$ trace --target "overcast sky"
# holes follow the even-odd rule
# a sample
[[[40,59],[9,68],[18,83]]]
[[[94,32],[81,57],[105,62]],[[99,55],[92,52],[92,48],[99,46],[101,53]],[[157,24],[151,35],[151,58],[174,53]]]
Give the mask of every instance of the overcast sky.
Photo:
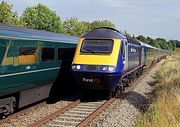
[[[49,8],[54,11],[60,16],[62,21],[68,18],[73,17],[77,17],[79,20],[86,21],[102,20],[107,19],[114,23],[118,30],[124,31],[125,30],[132,35],[133,34],[136,36],[141,34],[145,36],[149,36],[153,38],[160,37],[168,39],[176,39],[180,40],[180,0],[3,0],[13,5],[13,10],[18,12],[19,16],[24,11],[26,7],[30,7],[38,4],[39,3],[46,5]]]

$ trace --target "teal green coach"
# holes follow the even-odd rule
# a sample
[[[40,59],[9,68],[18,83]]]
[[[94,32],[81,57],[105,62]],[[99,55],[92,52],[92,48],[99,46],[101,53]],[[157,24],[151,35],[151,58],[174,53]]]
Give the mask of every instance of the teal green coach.
[[[11,26],[0,24],[0,116],[8,115],[14,112],[14,108],[20,108],[30,104],[48,97],[52,84],[56,79],[60,69],[61,68],[65,67],[66,64],[61,63],[66,62],[72,60],[73,56],[78,40],[78,38],[55,33],[37,30],[18,27]]]

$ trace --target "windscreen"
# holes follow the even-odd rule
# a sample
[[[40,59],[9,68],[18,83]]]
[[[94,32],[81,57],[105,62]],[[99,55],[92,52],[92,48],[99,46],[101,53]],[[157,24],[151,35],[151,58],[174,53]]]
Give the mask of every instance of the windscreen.
[[[81,47],[81,53],[84,53],[97,54],[95,53],[100,54],[108,54],[112,53],[113,45],[114,44],[113,40],[84,40]]]

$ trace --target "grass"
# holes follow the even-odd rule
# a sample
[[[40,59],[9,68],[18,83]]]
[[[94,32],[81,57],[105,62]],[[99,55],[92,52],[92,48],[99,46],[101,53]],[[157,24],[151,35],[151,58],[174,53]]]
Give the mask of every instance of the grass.
[[[180,55],[180,48],[176,48],[173,52],[173,54]]]
[[[159,85],[154,89],[154,100],[150,106],[148,110],[148,111],[141,115],[140,116],[136,124],[136,127],[180,127],[180,56],[174,56],[170,57],[163,63],[161,67],[157,72],[155,78]]]

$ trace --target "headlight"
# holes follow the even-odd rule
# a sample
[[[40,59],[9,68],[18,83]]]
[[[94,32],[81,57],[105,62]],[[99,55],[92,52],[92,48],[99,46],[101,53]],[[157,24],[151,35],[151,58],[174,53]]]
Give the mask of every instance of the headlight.
[[[82,68],[80,67],[82,66],[78,65],[75,67],[79,70]]]

